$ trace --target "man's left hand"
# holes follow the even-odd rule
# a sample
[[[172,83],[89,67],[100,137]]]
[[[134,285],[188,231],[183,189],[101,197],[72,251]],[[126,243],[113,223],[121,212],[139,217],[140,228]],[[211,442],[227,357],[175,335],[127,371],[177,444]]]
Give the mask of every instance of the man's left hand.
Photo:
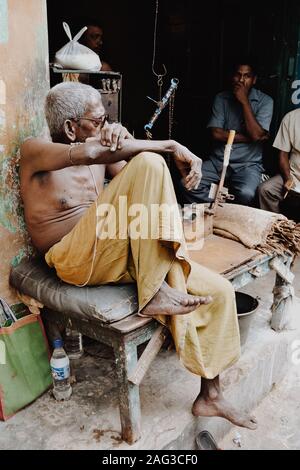
[[[113,152],[122,148],[122,139],[133,139],[133,137],[125,127],[120,123],[114,123],[110,124],[106,122],[100,132],[100,143],[104,146],[110,147],[110,150]]]

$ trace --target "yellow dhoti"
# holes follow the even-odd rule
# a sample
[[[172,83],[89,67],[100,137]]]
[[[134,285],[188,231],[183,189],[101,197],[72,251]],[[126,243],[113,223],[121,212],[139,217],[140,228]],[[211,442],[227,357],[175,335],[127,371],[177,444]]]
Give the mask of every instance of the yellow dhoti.
[[[202,296],[210,295],[214,298],[211,304],[201,306],[188,315],[160,316],[159,320],[170,328],[180,360],[187,369],[196,374],[209,379],[213,378],[237,360],[240,354],[240,344],[234,292],[230,282],[205,268],[190,261],[185,249],[185,243],[178,228],[181,224],[179,213],[175,213],[175,222],[170,228],[170,220],[161,212],[153,211],[149,219],[149,207],[166,205],[175,207],[177,202],[170,174],[163,157],[147,152],[143,152],[132,159],[101,193],[97,200],[85,213],[75,227],[46,253],[45,258],[50,267],[54,267],[59,277],[67,283],[79,285],[86,283],[90,285],[137,282],[139,310],[147,304],[159,289],[165,279],[170,286],[180,291]],[[138,211],[140,218],[140,234],[150,221],[151,228],[158,236],[134,236],[132,224]],[[148,209],[145,213],[141,213],[140,207]],[[114,209],[111,213],[109,207]]]

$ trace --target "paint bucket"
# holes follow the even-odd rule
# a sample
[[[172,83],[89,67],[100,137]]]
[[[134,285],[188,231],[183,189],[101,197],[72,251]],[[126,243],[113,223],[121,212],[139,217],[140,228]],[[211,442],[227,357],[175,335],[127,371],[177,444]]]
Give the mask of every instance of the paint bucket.
[[[238,320],[240,333],[240,338],[241,346],[245,345],[248,335],[250,327],[251,322],[253,318],[253,315],[257,310],[259,306],[259,303],[257,299],[247,294],[240,292],[235,292],[236,300]]]

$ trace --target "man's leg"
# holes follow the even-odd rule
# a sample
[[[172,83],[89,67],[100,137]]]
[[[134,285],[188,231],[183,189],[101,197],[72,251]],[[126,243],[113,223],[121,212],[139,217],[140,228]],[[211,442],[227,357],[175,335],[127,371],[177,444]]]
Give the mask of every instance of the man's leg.
[[[192,313],[186,316],[189,320],[185,336],[185,346],[182,350],[180,356],[183,363],[190,371],[201,376],[201,390],[193,405],[192,411],[195,416],[220,416],[225,418],[237,425],[253,429],[256,427],[254,418],[241,411],[236,409],[223,398],[219,382],[219,374],[239,359],[240,349],[240,341],[234,290],[230,282],[221,276],[197,264],[192,262],[192,270],[187,282],[188,292],[193,294],[200,293],[211,296],[213,300],[209,305],[203,305],[199,307]],[[182,319],[170,318],[171,325]]]
[[[160,313],[164,313],[170,308],[168,304],[174,304],[174,296],[181,305],[181,313],[189,311],[186,315],[173,315],[156,317],[170,328],[180,359],[187,369],[194,373],[211,380],[237,360],[240,354],[239,335],[234,294],[231,284],[221,277],[200,266],[190,262],[185,251],[184,242],[176,233],[175,227],[182,224],[179,217],[175,217],[175,225],[171,227],[169,221],[163,216],[154,213],[152,222],[153,226],[159,228],[159,238],[134,238],[131,229],[124,231],[124,227],[118,223],[125,213],[125,223],[128,217],[127,212],[124,208],[116,211],[117,228],[125,233],[123,238],[95,240],[97,222],[96,209],[110,203],[115,209],[120,209],[120,196],[126,196],[129,209],[135,204],[142,204],[147,208],[154,204],[176,205],[176,197],[167,166],[161,157],[150,153],[142,153],[134,158],[109,185],[70,233],[50,249],[46,256],[47,262],[56,269],[60,277],[66,281],[75,284],[88,281],[92,285],[133,281],[137,283],[140,310],[149,304],[159,291],[162,285],[166,281],[170,289],[165,298],[160,301]],[[199,305],[203,302],[198,300],[201,295],[208,299],[212,294],[213,300],[212,304]],[[104,218],[110,228],[113,219]],[[142,218],[141,225],[147,222]],[[193,306],[191,298],[196,299]],[[184,301],[178,300],[179,295]]]
[[[281,175],[276,175],[263,183],[259,186],[258,191],[260,208],[267,211],[278,213],[280,213],[279,205],[283,198],[283,189],[284,183],[283,179]]]
[[[252,205],[253,201],[255,197],[256,191],[261,181],[262,170],[260,166],[249,166],[251,167],[246,167],[237,171],[232,171],[230,178],[230,191],[235,197],[234,202],[238,204],[245,205]]]
[[[169,171],[164,160],[160,155],[144,152],[134,157],[112,181],[100,195],[97,202],[89,208],[70,233],[50,249],[46,255],[47,263],[55,268],[59,277],[66,282],[77,285],[98,285],[112,283],[137,282],[140,311],[153,300],[154,306],[150,312],[142,312],[148,315],[154,315],[163,311],[168,315],[188,313],[205,300],[186,293],[185,281],[190,270],[190,265],[184,247],[183,234],[177,230],[182,227],[175,194]],[[183,281],[180,289],[175,290],[166,285],[165,280],[175,259],[180,259]],[[169,212],[153,210],[163,208],[167,209],[174,208],[174,217],[168,218]],[[157,232],[152,235],[152,229]],[[157,296],[161,298],[157,303]]]
[[[248,428],[253,430],[257,428],[257,422],[254,416],[252,416],[238,410],[225,399],[222,393],[220,386],[219,375],[215,379],[201,379],[201,391],[193,405],[192,412],[195,416],[204,416],[209,417],[218,416],[227,419],[235,425]]]
[[[180,195],[180,200],[183,204],[200,203],[211,202],[211,199],[208,197],[210,189],[212,183],[218,184],[220,177],[220,173],[215,166],[211,160],[207,160],[203,162],[202,169],[202,178],[198,189],[188,191],[184,186],[181,180],[176,181],[177,187],[177,191]]]

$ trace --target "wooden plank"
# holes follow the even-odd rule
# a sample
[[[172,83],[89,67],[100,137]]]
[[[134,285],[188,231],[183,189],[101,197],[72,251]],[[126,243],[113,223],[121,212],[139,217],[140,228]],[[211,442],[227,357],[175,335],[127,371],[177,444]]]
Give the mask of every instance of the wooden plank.
[[[278,257],[275,257],[270,263],[271,268],[276,271],[277,274],[289,284],[292,284],[294,280],[295,276],[290,270],[288,266],[285,264],[283,259]]]
[[[124,319],[117,322],[111,323],[109,326],[110,329],[118,332],[122,334],[126,334],[131,332],[144,326],[153,321],[153,319],[151,318],[147,318],[141,317],[136,314],[132,314]]]
[[[270,270],[269,263],[269,262],[273,257],[273,256],[262,254],[260,253],[259,255],[250,261],[235,268],[225,274],[225,277],[231,281],[237,277],[254,269],[259,266],[264,265],[265,265],[265,269],[267,269],[266,273]],[[254,277],[255,276],[252,276],[252,281]]]
[[[221,274],[226,274],[254,258],[260,254],[258,251],[247,248],[243,245],[233,240],[227,239],[216,235],[212,235],[205,240],[202,250],[198,251],[189,251],[189,256],[193,261]]]
[[[161,348],[166,338],[169,333],[168,329],[162,325],[159,325],[148,344],[139,359],[136,367],[130,375],[129,374],[128,380],[132,383],[136,385],[140,385],[150,365],[154,359]]]
[[[272,313],[271,324],[271,328],[278,332],[284,330],[289,330],[294,328],[292,320],[293,318],[292,312],[293,304],[294,293],[294,289],[291,283],[286,281],[285,277],[290,278],[289,276],[284,276],[284,274],[287,274],[290,268],[292,260],[292,257],[288,257],[285,268],[287,270],[286,273],[279,263],[275,263],[275,266],[280,267],[280,274],[277,272],[275,285],[273,291],[274,296],[273,303],[271,309]]]
[[[119,386],[119,405],[122,434],[122,439],[126,441],[128,444],[132,444],[140,438],[141,434],[141,415],[139,391],[139,387],[129,382],[128,376],[136,366],[137,362],[137,347],[131,342],[125,342],[117,340],[114,345],[114,350],[116,362],[116,369]]]

